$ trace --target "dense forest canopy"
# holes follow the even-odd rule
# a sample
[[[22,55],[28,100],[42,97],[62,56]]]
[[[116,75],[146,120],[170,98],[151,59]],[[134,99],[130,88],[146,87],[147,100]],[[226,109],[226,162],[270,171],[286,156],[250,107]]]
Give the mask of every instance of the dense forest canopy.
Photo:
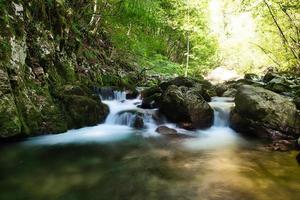
[[[109,0],[105,1],[101,0],[97,2],[102,18],[100,22],[109,28],[114,44],[120,49],[139,57],[138,63],[146,67],[152,66],[155,71],[161,72],[182,74],[186,65],[186,57],[189,56],[190,75],[197,75],[218,66],[225,66],[241,73],[250,72],[260,73],[267,68],[272,67],[281,71],[299,69],[299,44],[300,2],[296,0],[227,0],[223,1],[219,0],[145,0],[125,0],[121,1]],[[190,46],[189,55],[187,55],[188,42]]]
[[[207,72],[214,68],[221,66],[243,73],[250,72],[259,73],[270,67],[275,68],[280,71],[299,71],[300,61],[300,29],[300,2],[296,0],[80,0],[76,1],[66,0],[34,0],[29,2],[17,1],[15,3],[23,2],[30,11],[25,13],[25,18],[34,18],[38,21],[47,21],[49,28],[54,30],[56,37],[65,40],[70,39],[80,42],[88,35],[92,38],[96,38],[100,35],[109,38],[113,46],[110,50],[110,60],[115,57],[122,58],[133,65],[150,72],[175,75],[182,75],[187,71],[189,76],[197,76]],[[4,13],[10,10],[6,8],[5,0],[1,0],[0,3],[2,15],[1,20],[5,23],[10,20],[10,16]],[[2,52],[7,49],[4,41],[1,45]],[[87,56],[93,58],[94,52],[87,52]],[[29,13],[35,13],[31,17]]]

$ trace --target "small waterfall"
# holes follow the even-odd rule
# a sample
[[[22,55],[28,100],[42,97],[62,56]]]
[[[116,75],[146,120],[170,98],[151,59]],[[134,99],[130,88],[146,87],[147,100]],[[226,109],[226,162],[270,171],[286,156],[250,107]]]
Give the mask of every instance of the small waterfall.
[[[198,130],[199,138],[192,140],[184,142],[185,147],[191,150],[204,150],[213,149],[234,148],[238,144],[242,142],[242,140],[234,130],[229,127],[229,120],[230,112],[234,105],[233,98],[219,97],[213,97],[211,102],[209,103],[214,110],[214,122],[213,126],[208,129],[204,130]]]
[[[132,126],[137,115],[130,112],[121,112],[123,113],[119,113],[115,115],[114,115],[108,123],[121,125]]]
[[[109,110],[110,110],[109,114],[104,124],[113,125],[121,125],[131,127],[133,127],[137,117],[141,117],[143,120],[145,127],[156,127],[155,122],[153,119],[153,113],[150,111],[146,111],[137,107],[137,105],[141,103],[141,101],[140,97],[139,97],[135,99],[126,99],[126,92],[120,91],[113,91],[112,92],[110,88],[105,88],[100,91],[100,96],[103,102],[104,103],[109,106]]]
[[[234,107],[233,98],[221,97],[213,97],[212,100],[212,102],[210,102],[211,107],[214,109],[214,122],[213,126],[218,127],[228,127],[229,125],[229,117],[231,109]]]
[[[126,92],[124,91],[114,91],[113,88],[107,87],[103,87],[105,88],[100,88],[98,91],[100,97],[102,101],[109,101],[113,100],[120,101],[125,101],[126,99]]]
[[[181,133],[185,133],[189,134],[189,131],[178,128],[176,124],[173,124],[161,119],[157,109],[147,109],[145,110],[138,107],[142,100],[141,98],[131,99],[126,99],[126,92],[122,91],[114,91],[110,88],[103,88],[98,90],[100,99],[109,107],[109,114],[105,122],[96,126],[83,128],[76,130],[71,130],[64,134],[43,136],[32,139],[31,138],[32,144],[47,144],[78,143],[94,141],[100,142],[115,141],[126,138],[133,133],[138,133],[145,137],[159,136],[160,134],[155,131],[159,125],[164,125],[174,129]],[[229,127],[229,115],[231,110],[234,105],[232,98],[214,97],[210,103],[211,106],[214,110],[214,124],[211,128],[203,130],[196,130],[191,134],[198,135],[197,138],[187,141],[186,145],[190,148],[203,149],[209,149],[220,148],[223,146],[233,145],[236,143],[237,137],[236,133]]]

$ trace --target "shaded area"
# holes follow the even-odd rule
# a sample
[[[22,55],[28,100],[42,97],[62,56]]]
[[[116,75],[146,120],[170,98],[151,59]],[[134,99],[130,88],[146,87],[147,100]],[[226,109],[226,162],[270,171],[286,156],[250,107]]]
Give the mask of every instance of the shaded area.
[[[0,161],[0,199],[141,199],[206,199],[210,200],[223,199],[261,199],[265,200],[272,199],[300,199],[300,184],[298,180],[300,176],[300,171],[295,159],[296,153],[282,153],[259,150],[252,144],[256,148],[238,147],[219,150],[186,150],[182,145],[180,140],[171,142],[164,139],[146,139],[134,136],[123,142],[100,144],[55,146],[22,146],[18,145],[2,147]]]

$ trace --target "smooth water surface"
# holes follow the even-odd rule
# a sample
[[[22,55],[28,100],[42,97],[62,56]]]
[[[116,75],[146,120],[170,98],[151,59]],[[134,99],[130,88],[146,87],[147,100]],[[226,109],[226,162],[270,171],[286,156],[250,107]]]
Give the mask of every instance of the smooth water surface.
[[[300,168],[295,159],[297,152],[271,152],[264,149],[263,144],[245,139],[228,127],[228,115],[233,105],[230,99],[222,99],[214,98],[211,104],[215,111],[214,126],[208,129],[188,132],[197,137],[186,139],[171,139],[160,135],[154,131],[160,124],[150,117],[156,110],[142,110],[136,107],[140,99],[124,101],[124,94],[118,93],[114,99],[104,100],[109,106],[111,111],[105,123],[92,127],[69,131],[63,134],[43,136],[31,138],[23,142],[0,147],[0,200],[47,200],[60,199],[64,200],[131,199],[139,200],[154,199],[237,200],[300,200]],[[144,113],[145,129],[137,130],[131,127],[136,111]],[[179,131],[183,131],[173,124],[160,122]]]

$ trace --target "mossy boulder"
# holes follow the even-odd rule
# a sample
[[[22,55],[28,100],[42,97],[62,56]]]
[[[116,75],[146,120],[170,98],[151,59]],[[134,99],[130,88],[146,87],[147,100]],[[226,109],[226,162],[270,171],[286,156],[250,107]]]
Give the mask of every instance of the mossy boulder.
[[[235,100],[236,107],[231,114],[231,126],[238,131],[250,133],[253,135],[269,138],[273,138],[278,135],[295,136],[300,136],[300,117],[299,112],[294,103],[290,99],[268,90],[258,87],[247,85],[245,85],[240,87],[236,95]]]
[[[87,88],[83,89],[83,88],[79,86],[66,85],[59,93],[59,97],[65,109],[66,117],[68,121],[68,128],[79,128],[85,126],[89,126],[98,124],[104,121],[107,116],[109,112],[107,105],[103,104],[100,99],[97,95],[93,95]]]
[[[153,95],[145,97],[144,99],[143,97],[142,104],[140,106],[141,108],[148,109],[153,109],[158,107],[158,103],[162,95],[161,93],[154,93]]]
[[[211,126],[213,122],[213,110],[205,100],[200,95],[196,95],[194,91],[189,91],[187,87],[179,87],[171,84],[161,98],[161,100],[159,103],[159,108],[162,113],[171,121],[177,123],[191,123],[194,128],[206,128]]]
[[[85,126],[89,126],[98,124],[105,120],[106,117],[109,111],[107,106],[101,103],[99,99],[76,95],[64,95],[62,100],[64,103],[69,120],[68,121],[69,128],[79,128]]]
[[[185,77],[180,76],[173,79],[163,82],[158,86],[164,91],[171,85],[180,86],[184,86],[188,88],[197,87],[198,85],[202,85],[203,88],[207,90],[211,88],[212,86],[212,85],[209,81],[202,79],[196,79]]]
[[[211,98],[208,91],[204,88],[204,86],[200,84],[196,84],[195,87],[194,87],[188,90],[192,93],[200,97],[201,99],[202,97],[205,101],[210,102],[211,100]]]
[[[182,77],[176,77],[176,78],[166,81],[160,84],[146,89],[141,92],[141,97],[142,95],[143,101],[141,107],[144,108],[154,108],[158,107],[160,101],[161,101],[162,97],[166,92],[170,86],[174,86],[181,87],[181,89],[185,88],[186,91],[190,90],[194,95],[198,96],[208,102],[211,101],[211,95],[209,94],[213,94],[215,93],[215,89],[210,82],[203,80],[198,80],[190,78]]]
[[[141,94],[142,98],[146,98],[154,95],[155,94],[160,94],[164,91],[158,86],[153,86],[149,88],[147,88],[141,92]]]

